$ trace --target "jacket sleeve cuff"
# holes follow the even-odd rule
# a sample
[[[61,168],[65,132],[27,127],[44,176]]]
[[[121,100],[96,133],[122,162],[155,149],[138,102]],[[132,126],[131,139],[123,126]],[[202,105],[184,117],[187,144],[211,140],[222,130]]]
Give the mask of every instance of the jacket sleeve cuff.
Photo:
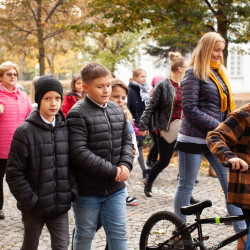
[[[118,166],[122,165],[126,166],[129,170],[131,173],[132,169],[132,166],[126,162],[119,162]]]

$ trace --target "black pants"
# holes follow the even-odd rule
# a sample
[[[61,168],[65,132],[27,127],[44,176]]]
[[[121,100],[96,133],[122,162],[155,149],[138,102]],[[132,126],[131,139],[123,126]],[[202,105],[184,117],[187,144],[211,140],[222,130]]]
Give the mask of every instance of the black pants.
[[[2,210],[4,201],[3,187],[3,183],[6,167],[7,159],[0,159],[0,183],[1,181],[0,186],[0,210]]]
[[[56,215],[41,217],[30,216],[29,213],[22,212],[22,220],[24,227],[24,231],[23,244],[20,250],[35,250],[38,248],[39,240],[44,224],[46,224],[51,236],[51,249],[56,250],[68,250],[69,242],[69,231],[68,212],[60,215]]]
[[[150,172],[148,179],[152,182],[156,179],[160,172],[165,169],[168,165],[170,161],[173,154],[175,142],[174,142],[170,144],[165,141],[159,134],[158,137],[158,149],[160,156],[159,160],[155,162]]]
[[[152,143],[150,148],[149,153],[147,157],[147,162],[154,164],[157,160],[158,156],[158,144],[157,139],[158,141],[158,136],[157,136],[154,131],[154,133],[150,134],[150,135],[152,139]]]

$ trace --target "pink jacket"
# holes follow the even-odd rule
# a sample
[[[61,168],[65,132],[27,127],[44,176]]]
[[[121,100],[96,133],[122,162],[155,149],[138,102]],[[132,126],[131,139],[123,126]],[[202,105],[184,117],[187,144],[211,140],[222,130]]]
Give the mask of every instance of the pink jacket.
[[[13,135],[17,127],[23,123],[29,114],[32,109],[32,106],[27,95],[15,87],[13,88],[14,92],[9,92],[3,89],[0,84],[0,104],[4,105],[4,113],[0,115],[0,159],[7,159]]]
[[[151,84],[152,88],[150,92],[149,96],[151,96],[154,89],[154,88],[159,81],[165,79],[165,77],[161,75],[156,75],[158,76],[155,76],[152,80]]]
[[[133,121],[132,125],[136,136],[139,136],[139,128],[136,127]]]

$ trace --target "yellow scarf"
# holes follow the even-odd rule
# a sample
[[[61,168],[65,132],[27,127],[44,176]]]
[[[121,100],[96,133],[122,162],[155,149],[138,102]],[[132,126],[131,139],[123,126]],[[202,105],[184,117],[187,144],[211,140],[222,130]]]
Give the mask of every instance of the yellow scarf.
[[[235,103],[233,98],[231,89],[229,83],[229,81],[223,69],[220,64],[220,62],[216,63],[217,62],[210,61],[210,68],[215,69],[219,72],[218,73],[224,82],[228,90],[229,102],[228,102],[226,94],[222,84],[218,81],[212,70],[210,70],[210,79],[212,79],[216,85],[218,89],[220,96],[221,103],[220,106],[220,110],[221,112],[225,112],[227,109],[229,113],[230,112],[231,112],[236,108]]]

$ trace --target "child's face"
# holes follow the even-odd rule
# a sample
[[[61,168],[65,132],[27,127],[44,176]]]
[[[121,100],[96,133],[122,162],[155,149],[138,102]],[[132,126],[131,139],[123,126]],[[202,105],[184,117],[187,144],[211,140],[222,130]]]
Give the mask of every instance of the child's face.
[[[143,85],[145,84],[147,75],[146,72],[144,72],[140,73],[137,77],[134,77],[134,80],[140,84]]]
[[[61,96],[58,92],[54,91],[50,91],[46,93],[45,94],[42,98],[40,104],[40,110],[39,108],[40,113],[44,118],[50,122],[52,122],[53,121],[55,116],[58,112],[60,108],[61,104]]]
[[[122,88],[118,86],[117,86],[113,88],[112,87],[111,97],[110,95],[110,100],[116,103],[117,104],[124,110],[126,102],[126,97],[127,97],[125,89]]]
[[[83,85],[82,87],[83,84],[82,79],[78,79],[75,83],[75,88],[77,92],[81,94],[83,90]]]
[[[111,87],[111,82],[113,79],[111,75],[107,75],[107,76],[94,79],[93,81],[88,84],[83,84],[84,91],[87,93],[89,98],[98,104],[102,106],[103,106],[108,102],[111,92],[112,88]]]

